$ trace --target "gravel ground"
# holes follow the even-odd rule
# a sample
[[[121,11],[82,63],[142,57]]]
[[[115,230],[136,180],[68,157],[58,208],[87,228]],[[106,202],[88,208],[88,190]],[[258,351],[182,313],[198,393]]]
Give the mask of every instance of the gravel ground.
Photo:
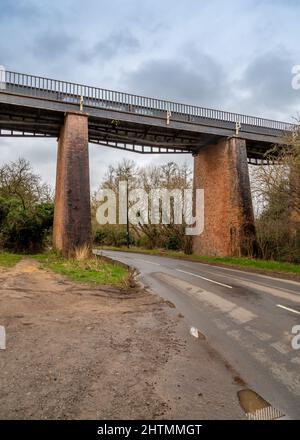
[[[204,339],[192,337],[183,318],[174,307],[157,296],[137,289],[126,292],[110,287],[82,285],[71,282],[56,274],[40,269],[38,263],[29,259],[24,259],[12,269],[0,268],[0,324],[6,328],[7,340],[6,350],[0,350],[0,419],[240,419],[245,417],[239,405],[237,393],[244,385],[227,363],[213,351]]]

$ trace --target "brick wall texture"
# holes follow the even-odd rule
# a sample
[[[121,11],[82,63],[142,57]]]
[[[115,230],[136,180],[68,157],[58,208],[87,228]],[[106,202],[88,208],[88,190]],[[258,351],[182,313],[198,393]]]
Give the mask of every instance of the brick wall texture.
[[[215,145],[209,145],[202,149],[194,158],[194,188],[204,189],[204,233],[193,238],[193,251],[199,255],[222,256],[239,256],[253,253],[255,248],[255,234],[253,210],[247,160],[246,144],[244,140],[236,138],[222,140]]]
[[[58,144],[57,167],[53,240],[55,248],[67,256],[73,253],[75,248],[91,243],[91,220],[90,197],[89,161],[88,144],[88,116],[78,113],[67,113],[65,116],[65,123],[61,130]]]

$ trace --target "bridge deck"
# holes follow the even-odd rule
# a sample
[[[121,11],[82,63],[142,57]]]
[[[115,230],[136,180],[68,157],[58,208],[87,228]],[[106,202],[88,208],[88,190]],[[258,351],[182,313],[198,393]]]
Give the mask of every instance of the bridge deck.
[[[58,137],[65,111],[79,111],[81,104],[85,113],[89,114],[89,142],[142,153],[193,153],[204,145],[216,143],[220,137],[234,137],[238,126],[238,136],[247,140],[248,158],[254,160],[261,159],[272,144],[280,143],[285,133],[294,129],[294,125],[288,123],[188,105],[71,83],[8,71],[0,71],[0,136],[45,136]]]

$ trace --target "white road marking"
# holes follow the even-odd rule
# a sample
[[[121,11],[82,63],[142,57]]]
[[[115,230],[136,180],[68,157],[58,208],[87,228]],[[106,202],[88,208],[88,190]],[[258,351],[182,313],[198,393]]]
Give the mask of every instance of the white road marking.
[[[250,275],[254,275],[259,278],[262,278],[274,281],[278,281],[290,284],[299,286],[300,288],[300,283],[296,281],[288,279],[282,278],[278,278],[273,276],[263,275],[262,274],[250,271],[245,271],[245,270],[226,267],[212,264],[210,264],[196,263],[203,266],[208,266],[211,268],[218,269],[226,271],[231,271],[240,274]],[[292,291],[291,291],[297,294],[299,293]],[[234,278],[238,278],[240,277],[236,277]]]
[[[250,284],[259,286],[262,290],[265,289],[265,291],[274,290],[280,291],[286,294],[294,295],[299,296],[299,293],[293,290],[289,289],[288,289],[285,287],[272,286],[269,284],[264,283],[260,281],[254,281],[256,280],[249,281],[251,280],[248,281],[244,278],[243,278],[235,276],[231,278],[233,278],[239,280],[240,280],[245,283],[247,282],[250,286]]]
[[[178,269],[175,270],[179,272],[180,272],[197,277],[202,279],[216,284],[225,287],[232,289],[232,286],[224,284],[208,278],[201,276],[197,274],[193,273]]]
[[[248,275],[254,275],[257,277],[268,279],[274,281],[278,280],[279,281],[288,283],[300,286],[300,283],[290,280],[288,280],[266,276],[252,272],[247,272],[240,270],[232,269],[224,267],[218,266],[208,265],[211,270],[212,266],[214,269],[216,268],[227,271],[231,271],[235,272],[235,276],[228,276],[225,274],[221,274],[221,271],[216,273],[226,278],[229,278],[241,281],[241,284],[247,285],[250,287],[254,287],[259,286],[263,290],[269,293],[274,293],[274,291],[280,291],[284,294],[289,296],[287,299],[293,300],[291,295],[299,297],[299,293],[293,290],[288,289],[285,287],[278,287],[280,286],[275,287],[268,284],[262,283],[261,281],[249,280],[241,277],[237,275],[237,272]],[[285,296],[277,294],[276,296],[284,297]],[[299,298],[295,299],[300,302]]]
[[[4,326],[0,326],[0,350],[5,350],[6,348],[6,335],[5,328]]]
[[[277,304],[277,307],[281,308],[294,313],[297,314],[299,314],[300,316],[300,312],[296,310],[290,308],[279,304]]]
[[[162,265],[161,264],[152,262],[152,261],[147,260],[143,259],[142,259],[137,260],[136,258],[136,261],[142,261],[147,263],[150,264],[158,266]]]
[[[295,293],[290,293],[285,289],[274,287],[265,286],[264,284],[250,281],[248,281],[241,279],[240,283],[239,281],[240,286],[244,286],[252,288],[261,292],[264,292],[272,295],[279,298],[282,298],[289,301],[300,304],[300,295],[294,292]]]
[[[254,314],[251,311],[238,306],[237,304],[230,301],[210,291],[201,289],[197,286],[179,278],[163,273],[157,273],[156,277],[167,283],[177,289],[185,291],[188,294],[197,297],[200,301],[204,302],[206,306],[211,306],[219,310],[225,314],[236,322],[244,324],[258,317]]]

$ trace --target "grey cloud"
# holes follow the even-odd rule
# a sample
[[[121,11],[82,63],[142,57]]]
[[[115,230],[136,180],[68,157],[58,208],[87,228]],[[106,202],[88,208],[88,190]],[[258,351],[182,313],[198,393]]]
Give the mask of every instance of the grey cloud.
[[[143,64],[135,71],[127,75],[124,80],[128,90],[134,91],[138,93],[155,97],[162,97],[167,99],[207,106],[212,105],[219,106],[226,101],[227,91],[227,78],[222,68],[212,57],[198,52],[194,52],[188,56],[184,55],[177,58],[167,59],[155,59],[149,60]]]
[[[250,63],[244,72],[243,78],[238,83],[238,92],[242,91],[245,96],[244,100],[244,104],[250,108],[256,109],[256,112],[271,112],[279,114],[285,113],[292,116],[297,104],[299,104],[299,100],[300,96],[299,91],[294,90],[291,85],[292,77],[291,69],[295,63],[292,57],[287,53],[281,53],[267,53],[256,58]]]
[[[140,47],[140,42],[129,30],[123,30],[116,33],[111,33],[108,37],[104,38],[96,43],[91,50],[81,51],[80,56],[81,61],[90,61],[94,58],[100,58],[108,61],[114,57],[120,55],[123,53],[135,53]]]
[[[0,166],[11,161],[14,161],[21,157],[25,158],[30,161],[33,167],[34,171],[42,177],[43,181],[48,183],[54,188],[56,168],[56,139],[20,138],[18,139],[14,138],[1,138],[1,151]]]
[[[299,0],[256,0],[256,5],[268,5],[272,6],[276,5],[278,6],[295,8],[300,6],[299,4]]]
[[[52,138],[51,139],[39,138],[25,138],[18,138],[20,139],[12,138],[5,138],[1,139],[1,161],[9,160],[6,158],[11,157],[13,161],[20,157],[25,157],[30,160],[34,161],[37,166],[46,166],[56,160],[57,144],[56,139]]]
[[[124,158],[135,161],[138,166],[144,166],[164,164],[170,161],[174,161],[180,164],[185,163],[192,167],[193,160],[191,154],[181,155],[176,154],[166,155],[143,155],[136,153],[125,151],[120,154],[116,154],[116,150],[106,147],[100,147],[90,143],[90,172],[91,186],[93,191],[97,190],[101,182],[108,169],[109,165],[115,165]]]
[[[297,25],[297,16],[300,0],[249,0],[242,2],[236,0],[203,2],[191,1],[191,7],[186,8],[184,2],[158,1],[145,2],[116,0],[81,2],[77,0],[0,0],[0,24],[3,37],[0,41],[0,63],[13,70],[28,72],[112,88],[126,89],[131,92],[210,107],[224,108],[234,111],[285,119],[295,115],[300,96],[300,91],[294,91],[290,86],[292,64],[300,64],[298,45],[299,29]],[[36,139],[1,139],[1,152],[0,163],[22,156],[29,158],[45,180],[54,182],[56,149],[55,138],[47,142]],[[128,154],[139,163],[168,160],[169,156],[143,156],[97,147],[91,147],[91,178],[94,185],[98,183],[108,164]],[[287,52],[276,48],[279,43],[296,56],[294,60]],[[241,81],[233,81],[232,77],[240,72],[244,68]],[[200,52],[205,47],[206,54]]]
[[[39,5],[31,1],[25,0],[14,1],[10,0],[0,0],[0,9],[1,7],[0,21],[5,20],[9,18],[20,19],[30,18],[31,19],[35,17],[40,15],[40,9]]]
[[[35,41],[33,45],[33,55],[40,58],[52,60],[60,57],[65,56],[75,47],[78,41],[73,37],[70,36],[63,31],[59,32],[46,31],[40,36]]]

